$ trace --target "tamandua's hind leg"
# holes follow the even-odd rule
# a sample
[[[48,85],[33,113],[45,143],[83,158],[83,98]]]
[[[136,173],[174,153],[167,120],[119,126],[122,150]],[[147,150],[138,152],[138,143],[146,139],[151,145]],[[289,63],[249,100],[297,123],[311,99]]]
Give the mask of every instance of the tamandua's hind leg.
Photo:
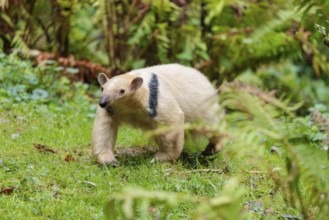
[[[169,161],[173,161],[177,160],[180,156],[182,152],[184,144],[184,130],[182,129],[178,131],[176,131],[170,132],[166,134],[159,136],[156,140],[159,146],[159,150],[154,156],[155,159],[160,162]]]
[[[159,146],[159,150],[154,156],[155,160],[160,162],[169,161],[173,161],[177,160],[180,156],[183,150],[184,142],[184,127],[183,129],[184,121],[184,114],[175,101],[172,105],[167,106],[171,106],[171,110],[174,114],[160,114],[156,119],[159,123],[167,126],[173,130],[160,135],[156,138],[156,142],[157,142]]]
[[[220,151],[222,146],[221,147],[220,138],[218,137],[213,137],[209,139],[209,142],[205,149],[202,153],[203,156],[208,156],[213,155],[219,152]]]

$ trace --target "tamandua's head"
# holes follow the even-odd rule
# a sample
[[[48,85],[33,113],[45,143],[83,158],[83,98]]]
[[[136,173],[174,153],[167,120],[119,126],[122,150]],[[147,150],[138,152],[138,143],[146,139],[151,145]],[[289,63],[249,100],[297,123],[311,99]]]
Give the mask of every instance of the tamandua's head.
[[[110,79],[103,73],[98,74],[98,81],[101,86],[101,96],[99,102],[100,107],[105,108],[116,102],[117,102],[131,96],[140,88],[143,83],[143,79],[140,77],[136,77],[129,75],[124,74],[122,75],[116,76]]]

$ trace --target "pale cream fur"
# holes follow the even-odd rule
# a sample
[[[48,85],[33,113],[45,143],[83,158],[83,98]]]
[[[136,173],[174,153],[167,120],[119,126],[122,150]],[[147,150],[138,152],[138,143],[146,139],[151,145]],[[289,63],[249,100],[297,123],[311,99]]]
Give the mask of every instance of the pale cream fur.
[[[122,123],[126,123],[138,128],[145,130],[155,129],[162,125],[179,128],[158,136],[156,140],[159,146],[159,150],[155,155],[155,159],[159,161],[174,161],[179,157],[183,149],[184,141],[184,133],[183,126],[184,122],[193,122],[197,120],[202,120],[208,123],[215,125],[219,123],[217,98],[215,89],[204,75],[195,69],[176,64],[168,64],[166,65],[160,65],[131,71],[131,72],[108,79],[104,80],[102,96],[108,97],[109,104],[115,112],[112,114],[108,113],[104,108],[98,107],[92,133],[92,138],[93,152],[100,164],[110,164],[115,162],[115,158],[113,150],[116,140],[118,126]],[[157,115],[153,118],[148,115],[149,101],[149,82],[152,76],[152,72],[158,76],[159,87]],[[131,89],[132,82],[137,76],[143,79],[142,85],[136,90]],[[208,148],[212,151],[217,151],[219,147],[218,138],[212,136],[211,141],[213,145]],[[125,95],[119,95],[119,90],[125,90]]]

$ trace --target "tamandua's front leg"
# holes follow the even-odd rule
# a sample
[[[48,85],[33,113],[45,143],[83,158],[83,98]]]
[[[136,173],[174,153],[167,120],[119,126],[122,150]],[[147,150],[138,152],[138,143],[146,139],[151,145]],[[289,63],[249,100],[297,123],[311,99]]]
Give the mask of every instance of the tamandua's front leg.
[[[117,136],[117,130],[118,126],[111,116],[111,114],[104,109],[98,107],[96,114],[92,132],[92,139],[93,153],[96,157],[99,164],[115,164],[116,161],[114,153],[114,148]]]
[[[177,160],[180,156],[183,150],[184,144],[184,113],[180,109],[176,109],[175,114],[160,116],[156,119],[165,125],[170,127],[169,128],[174,130],[165,133],[157,137],[156,140],[159,146],[159,150],[154,156],[155,160],[160,162],[169,161],[173,161]]]

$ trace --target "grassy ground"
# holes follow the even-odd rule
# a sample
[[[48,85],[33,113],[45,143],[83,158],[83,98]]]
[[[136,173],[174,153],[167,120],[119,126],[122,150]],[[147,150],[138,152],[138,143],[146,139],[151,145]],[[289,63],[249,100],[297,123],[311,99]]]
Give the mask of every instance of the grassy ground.
[[[89,108],[78,108],[65,105],[60,107],[30,104],[15,104],[11,111],[0,111],[1,134],[0,139],[0,189],[8,189],[7,193],[2,192],[0,196],[0,207],[1,219],[98,219],[104,216],[103,209],[108,197],[128,186],[140,187],[147,190],[181,192],[202,197],[213,197],[220,194],[223,184],[232,176],[240,176],[240,186],[245,188],[243,200],[244,211],[257,218],[276,219],[284,214],[299,215],[299,213],[284,202],[281,192],[275,192],[273,183],[262,173],[253,172],[253,165],[248,163],[248,158],[230,158],[225,150],[214,158],[202,162],[195,160],[181,160],[174,164],[164,164],[150,163],[151,155],[144,155],[135,157],[123,156],[119,157],[120,165],[116,168],[98,166],[91,154],[91,131],[93,118],[89,116]],[[135,130],[125,127],[120,130],[117,147],[135,146],[145,146],[149,144],[140,131]],[[169,211],[169,219],[188,219],[196,208],[192,204],[183,203]],[[202,149],[206,142],[202,141],[188,141],[185,148],[189,154],[194,154]],[[278,156],[265,151],[264,156],[268,162],[280,167],[284,163]],[[210,169],[215,172],[203,172],[202,169]]]

